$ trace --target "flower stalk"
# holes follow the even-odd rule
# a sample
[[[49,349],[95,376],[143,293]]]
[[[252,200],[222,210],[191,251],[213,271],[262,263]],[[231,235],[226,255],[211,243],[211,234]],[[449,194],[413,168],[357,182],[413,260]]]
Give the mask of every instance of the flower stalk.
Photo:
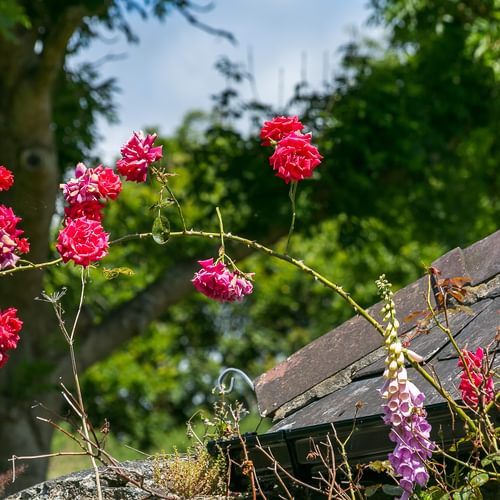
[[[288,234],[286,246],[285,250],[285,254],[289,253],[290,242],[294,229],[295,225],[296,213],[296,207],[295,203],[297,187],[298,185],[297,181],[293,181],[290,183],[289,198],[291,202],[292,216],[291,223]]]
[[[425,396],[408,378],[402,344],[398,337],[399,323],[395,314],[395,307],[390,284],[383,275],[376,282],[385,305],[381,312],[387,324],[384,336],[387,355],[385,363],[386,367],[384,373],[385,382],[380,391],[382,398],[386,401],[383,406],[384,422],[392,427],[388,437],[395,443],[394,451],[387,456],[396,474],[400,477],[399,484],[403,491],[400,500],[406,500],[410,498],[416,485],[424,486],[430,478],[425,463],[432,455],[435,445],[430,439],[431,427],[426,418],[427,414],[423,406]]]

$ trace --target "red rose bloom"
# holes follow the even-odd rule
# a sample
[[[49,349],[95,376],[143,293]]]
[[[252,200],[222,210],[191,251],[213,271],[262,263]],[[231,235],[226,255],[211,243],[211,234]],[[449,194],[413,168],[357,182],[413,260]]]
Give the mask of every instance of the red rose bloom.
[[[0,165],[0,191],[6,191],[11,188],[14,182],[14,177],[12,173],[12,172],[2,165]]]
[[[109,246],[108,242],[109,234],[105,232],[100,222],[82,217],[81,218],[69,220],[66,226],[60,231],[56,247],[64,262],[72,261],[76,264],[86,267],[92,263],[100,260],[107,255]]]
[[[104,204],[97,201],[93,200],[87,202],[71,205],[64,208],[66,220],[71,219],[77,219],[82,217],[100,222],[103,217],[102,211],[104,207]]]
[[[276,117],[270,121],[265,122],[261,130],[260,135],[263,146],[270,146],[274,142],[278,142],[286,136],[294,132],[301,131],[305,126],[299,121],[297,116],[292,116],[288,117],[280,116],[281,117]]]
[[[485,405],[494,398],[494,384],[492,375],[485,379],[484,373],[487,368],[483,366],[484,350],[480,347],[478,347],[475,354],[463,348],[462,352],[469,374],[468,374],[460,358],[458,366],[462,368],[461,381],[459,388],[461,390],[462,400],[468,405],[473,408],[477,408],[481,397]]]
[[[12,209],[3,205],[0,205],[0,270],[14,266],[20,258],[18,254],[23,253],[27,253],[29,250],[29,244],[26,238],[18,238],[24,232],[16,227],[21,218],[16,216]]]
[[[252,283],[243,277],[228,270],[225,266],[223,262],[219,262],[214,265],[212,258],[198,262],[203,268],[196,273],[192,281],[196,289],[208,297],[221,302],[230,302],[242,300],[244,296],[252,293],[253,289]]]
[[[122,188],[122,184],[120,179],[118,175],[110,168],[106,168],[100,165],[93,170],[92,175],[97,177],[97,181],[99,192],[102,198],[113,200],[117,198]]]
[[[0,369],[7,361],[9,356],[5,353],[9,350],[15,349],[20,338],[18,334],[22,327],[23,323],[22,321],[18,319],[16,315],[17,311],[15,308],[9,308],[3,311],[0,311]]]
[[[118,171],[121,175],[125,176],[127,181],[142,182],[146,182],[148,167],[155,161],[162,158],[162,146],[152,147],[157,135],[155,134],[144,136],[143,131],[135,132],[127,143],[121,149],[122,158],[116,162]]]
[[[17,248],[20,253],[28,253],[30,249],[30,245],[27,239],[25,238],[17,238]]]
[[[315,146],[311,145],[311,134],[300,134],[292,133],[280,140],[273,154],[269,159],[270,164],[276,172],[276,176],[281,177],[287,184],[291,181],[298,181],[312,176],[314,169],[320,164],[322,157]]]
[[[22,233],[22,231],[16,229],[17,223],[22,220],[20,217],[17,217],[11,208],[4,205],[0,205],[0,231],[4,231],[13,237],[18,235]]]

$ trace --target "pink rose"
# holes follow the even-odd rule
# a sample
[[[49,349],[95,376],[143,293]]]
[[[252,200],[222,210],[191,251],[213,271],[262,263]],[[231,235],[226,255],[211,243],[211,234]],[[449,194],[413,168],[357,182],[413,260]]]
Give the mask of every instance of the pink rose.
[[[100,199],[98,180],[97,176],[92,177],[90,170],[82,163],[78,163],[75,169],[75,177],[70,179],[66,184],[61,184],[64,197],[69,204],[72,205]]]
[[[95,200],[85,202],[68,206],[64,208],[66,220],[71,219],[77,219],[83,217],[92,220],[98,221],[102,221],[103,216],[102,211],[104,207],[104,204]]]
[[[0,270],[14,266],[20,258],[18,254],[29,252],[29,244],[26,238],[18,238],[24,232],[16,227],[17,223],[22,220],[21,218],[16,216],[11,208],[0,204]]]
[[[82,217],[77,219],[69,219],[67,225],[60,232],[58,238],[56,247],[64,262],[72,261],[76,264],[86,267],[92,263],[100,260],[107,255],[109,246],[108,242],[109,234],[105,232],[99,221],[89,219]]]
[[[76,167],[75,172],[75,178],[70,179],[66,184],[60,184],[66,201],[71,205],[86,203],[103,199],[116,199],[121,191],[121,181],[118,175],[115,174],[112,169],[103,167],[101,164],[95,168],[87,168],[83,163],[79,163]]]
[[[8,233],[13,236],[17,236],[17,235],[22,233],[22,231],[16,229],[17,223],[22,220],[21,218],[16,216],[11,208],[4,205],[0,205],[0,230],[6,231]]]
[[[305,126],[299,121],[297,116],[291,116],[287,117],[281,116],[274,118],[270,121],[265,122],[261,130],[260,135],[263,146],[270,146],[274,142],[278,142],[286,136],[294,132],[301,131]]]
[[[5,353],[9,350],[15,349],[20,338],[18,334],[22,327],[23,323],[16,315],[17,311],[15,308],[9,308],[3,311],[0,311],[0,369],[7,361],[9,356]]]
[[[122,158],[116,162],[118,171],[121,175],[125,176],[127,181],[142,182],[146,182],[148,167],[155,161],[162,158],[162,146],[152,147],[157,135],[155,134],[144,136],[143,131],[135,132],[127,143],[120,150]]]
[[[231,302],[241,300],[244,296],[252,293],[253,289],[252,283],[242,276],[236,273],[229,271],[222,262],[213,263],[213,258],[201,261],[198,261],[202,269],[196,273],[192,281],[196,289],[208,297],[216,300],[220,302]]]
[[[276,172],[276,176],[281,177],[287,184],[291,181],[298,181],[312,176],[314,169],[320,164],[322,157],[319,153],[316,147],[310,144],[311,138],[311,134],[300,134],[292,133],[280,140],[273,154],[269,160],[271,166]]]
[[[14,182],[14,177],[12,173],[12,172],[2,165],[0,165],[0,191],[6,191],[11,188]]]

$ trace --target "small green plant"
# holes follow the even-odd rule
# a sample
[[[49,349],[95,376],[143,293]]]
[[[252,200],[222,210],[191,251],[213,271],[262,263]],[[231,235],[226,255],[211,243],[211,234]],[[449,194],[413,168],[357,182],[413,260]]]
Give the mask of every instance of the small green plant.
[[[153,477],[156,484],[183,499],[189,499],[204,495],[223,495],[226,490],[226,464],[224,456],[212,457],[203,445],[199,443],[181,455],[176,449],[172,455],[155,455],[153,469]]]

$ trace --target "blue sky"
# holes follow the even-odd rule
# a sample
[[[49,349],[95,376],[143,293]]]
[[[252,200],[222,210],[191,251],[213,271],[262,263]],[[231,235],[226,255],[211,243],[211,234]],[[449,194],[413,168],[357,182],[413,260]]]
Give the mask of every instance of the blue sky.
[[[180,123],[184,114],[191,109],[208,109],[211,103],[210,96],[223,88],[224,81],[213,66],[220,56],[227,56],[233,61],[247,63],[251,51],[253,62],[253,68],[259,99],[277,105],[280,97],[287,100],[304,70],[310,86],[319,87],[326,76],[331,76],[339,59],[339,48],[353,38],[353,31],[374,35],[374,30],[365,26],[369,13],[365,0],[215,0],[213,10],[199,15],[200,20],[214,27],[231,31],[237,39],[237,45],[231,45],[227,40],[210,35],[189,25],[183,17],[175,13],[171,15],[162,23],[154,19],[143,21],[136,15],[129,19],[140,40],[139,45],[128,45],[123,37],[111,35],[115,43],[95,42],[77,57],[81,60],[98,60],[106,55],[124,55],[123,58],[109,60],[100,67],[103,77],[116,76],[121,92],[116,99],[118,104],[120,123],[115,125],[100,124],[100,133],[105,137],[98,151],[108,164],[118,153],[120,145],[136,130],[149,126],[157,127],[161,134],[171,134]],[[280,73],[284,91],[279,91]],[[242,88],[251,97],[251,88]]]

